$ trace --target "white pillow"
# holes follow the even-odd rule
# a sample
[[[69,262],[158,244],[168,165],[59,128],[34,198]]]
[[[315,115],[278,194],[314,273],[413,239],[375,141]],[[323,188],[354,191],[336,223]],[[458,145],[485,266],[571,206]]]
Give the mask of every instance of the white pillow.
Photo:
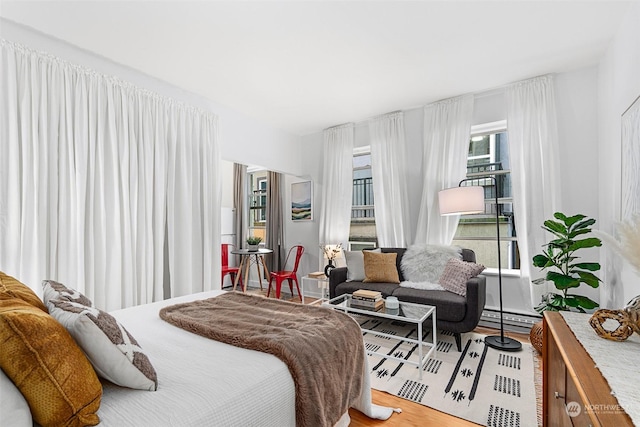
[[[347,266],[347,281],[364,281],[365,277],[364,264],[364,257],[362,251],[345,251],[345,258]],[[372,252],[380,253],[382,251],[379,249],[373,249]]]
[[[14,383],[8,378],[4,372],[0,369],[0,426],[25,427],[32,427],[33,423],[30,409],[26,400]]]
[[[156,372],[147,356],[133,337],[113,316],[101,310],[65,300],[49,300],[48,305],[49,313],[66,328],[85,353],[99,376],[121,386],[136,389],[153,391],[157,390],[157,377]]]

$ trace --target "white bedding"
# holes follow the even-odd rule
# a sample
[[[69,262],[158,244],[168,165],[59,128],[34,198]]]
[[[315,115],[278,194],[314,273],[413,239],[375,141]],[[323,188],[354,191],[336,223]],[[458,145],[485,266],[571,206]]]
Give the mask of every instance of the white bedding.
[[[211,291],[111,312],[135,338],[147,354],[157,373],[159,385],[157,391],[134,390],[103,382],[103,395],[99,412],[100,426],[118,426],[152,427],[167,426],[282,427],[295,426],[295,385],[286,365],[273,355],[235,347],[190,333],[161,320],[158,313],[161,307],[189,301],[214,297],[224,291]],[[12,406],[13,412],[0,405],[0,425],[30,426],[32,421],[25,401],[21,408],[8,394],[12,389],[18,399],[21,395],[7,377],[5,382],[0,380],[2,403]],[[399,410],[371,404],[369,370],[365,356],[363,392],[354,407],[372,418],[386,419]],[[346,427],[351,422],[347,411],[334,427]]]
[[[159,386],[156,392],[127,389],[111,385],[105,385],[99,414],[103,426],[295,426],[295,387],[286,365],[274,356],[259,352],[238,348],[186,332],[160,319],[158,313],[161,307],[197,299],[210,298],[224,291],[211,291],[111,312],[136,339],[148,355],[158,374]]]

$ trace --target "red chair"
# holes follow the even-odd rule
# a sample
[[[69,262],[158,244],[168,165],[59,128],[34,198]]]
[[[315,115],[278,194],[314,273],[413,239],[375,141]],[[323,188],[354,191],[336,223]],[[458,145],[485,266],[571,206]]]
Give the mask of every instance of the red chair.
[[[284,264],[285,268],[286,268],[289,259],[294,250],[296,254],[294,266],[292,270],[274,271],[270,273],[270,279],[267,297],[269,297],[273,280],[276,279],[276,298],[280,299],[282,281],[287,280],[293,297],[293,280],[295,282],[299,297],[302,299],[298,282],[297,271],[300,260],[304,252],[304,247],[299,245],[292,247],[289,251]]]
[[[236,274],[240,275],[238,281],[244,293],[245,290],[244,285],[242,280],[242,276],[239,272],[239,267],[229,267],[229,251],[235,247],[231,244],[222,244],[221,247],[222,268],[221,279],[221,288],[224,281],[224,277],[230,273],[232,282],[235,281]]]

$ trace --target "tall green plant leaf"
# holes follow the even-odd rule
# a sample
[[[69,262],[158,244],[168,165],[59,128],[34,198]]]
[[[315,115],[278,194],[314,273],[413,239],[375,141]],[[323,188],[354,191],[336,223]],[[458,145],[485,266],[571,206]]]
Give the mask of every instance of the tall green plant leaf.
[[[567,217],[563,215],[564,219],[563,220],[567,227],[570,227],[586,217],[587,216],[580,214],[575,215],[570,217]]]
[[[570,270],[571,269],[578,268],[580,269],[592,271],[596,271],[600,270],[601,267],[599,263],[588,262],[586,263],[578,263],[569,265]]]
[[[580,280],[573,277],[552,271],[548,271],[546,276],[547,280],[554,282],[556,288],[560,290],[564,290],[569,288],[578,287],[580,284]]]
[[[589,272],[582,272],[580,271],[576,273],[580,276],[580,282],[584,283],[592,287],[592,288],[596,288],[599,287],[600,279],[593,274]]]
[[[566,235],[567,231],[567,227],[564,225],[558,222],[550,220],[545,220],[543,228],[550,232],[559,236],[560,237]]]
[[[581,249],[589,248],[594,247],[598,247],[602,246],[602,241],[598,238],[585,238],[587,239],[576,240],[569,246],[568,251],[572,252]]]
[[[576,226],[572,228],[575,230],[577,230],[587,228],[596,223],[595,219],[587,219],[575,225]]]

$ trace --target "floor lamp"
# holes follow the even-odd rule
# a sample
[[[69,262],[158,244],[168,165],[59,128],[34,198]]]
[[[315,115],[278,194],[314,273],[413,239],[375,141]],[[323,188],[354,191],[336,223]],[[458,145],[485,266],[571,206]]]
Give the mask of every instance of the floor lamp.
[[[480,186],[460,186],[465,182],[478,179],[477,177],[472,179],[464,179],[459,182],[458,187],[455,187],[442,190],[438,193],[440,214],[443,215],[456,215],[485,213],[484,187]],[[522,347],[520,342],[511,338],[504,336],[503,313],[502,286],[501,262],[500,236],[497,179],[493,176],[483,176],[480,178],[487,178],[492,180],[495,190],[497,246],[498,264],[499,297],[500,305],[500,336],[486,336],[485,343],[490,347],[505,351],[519,351]]]

